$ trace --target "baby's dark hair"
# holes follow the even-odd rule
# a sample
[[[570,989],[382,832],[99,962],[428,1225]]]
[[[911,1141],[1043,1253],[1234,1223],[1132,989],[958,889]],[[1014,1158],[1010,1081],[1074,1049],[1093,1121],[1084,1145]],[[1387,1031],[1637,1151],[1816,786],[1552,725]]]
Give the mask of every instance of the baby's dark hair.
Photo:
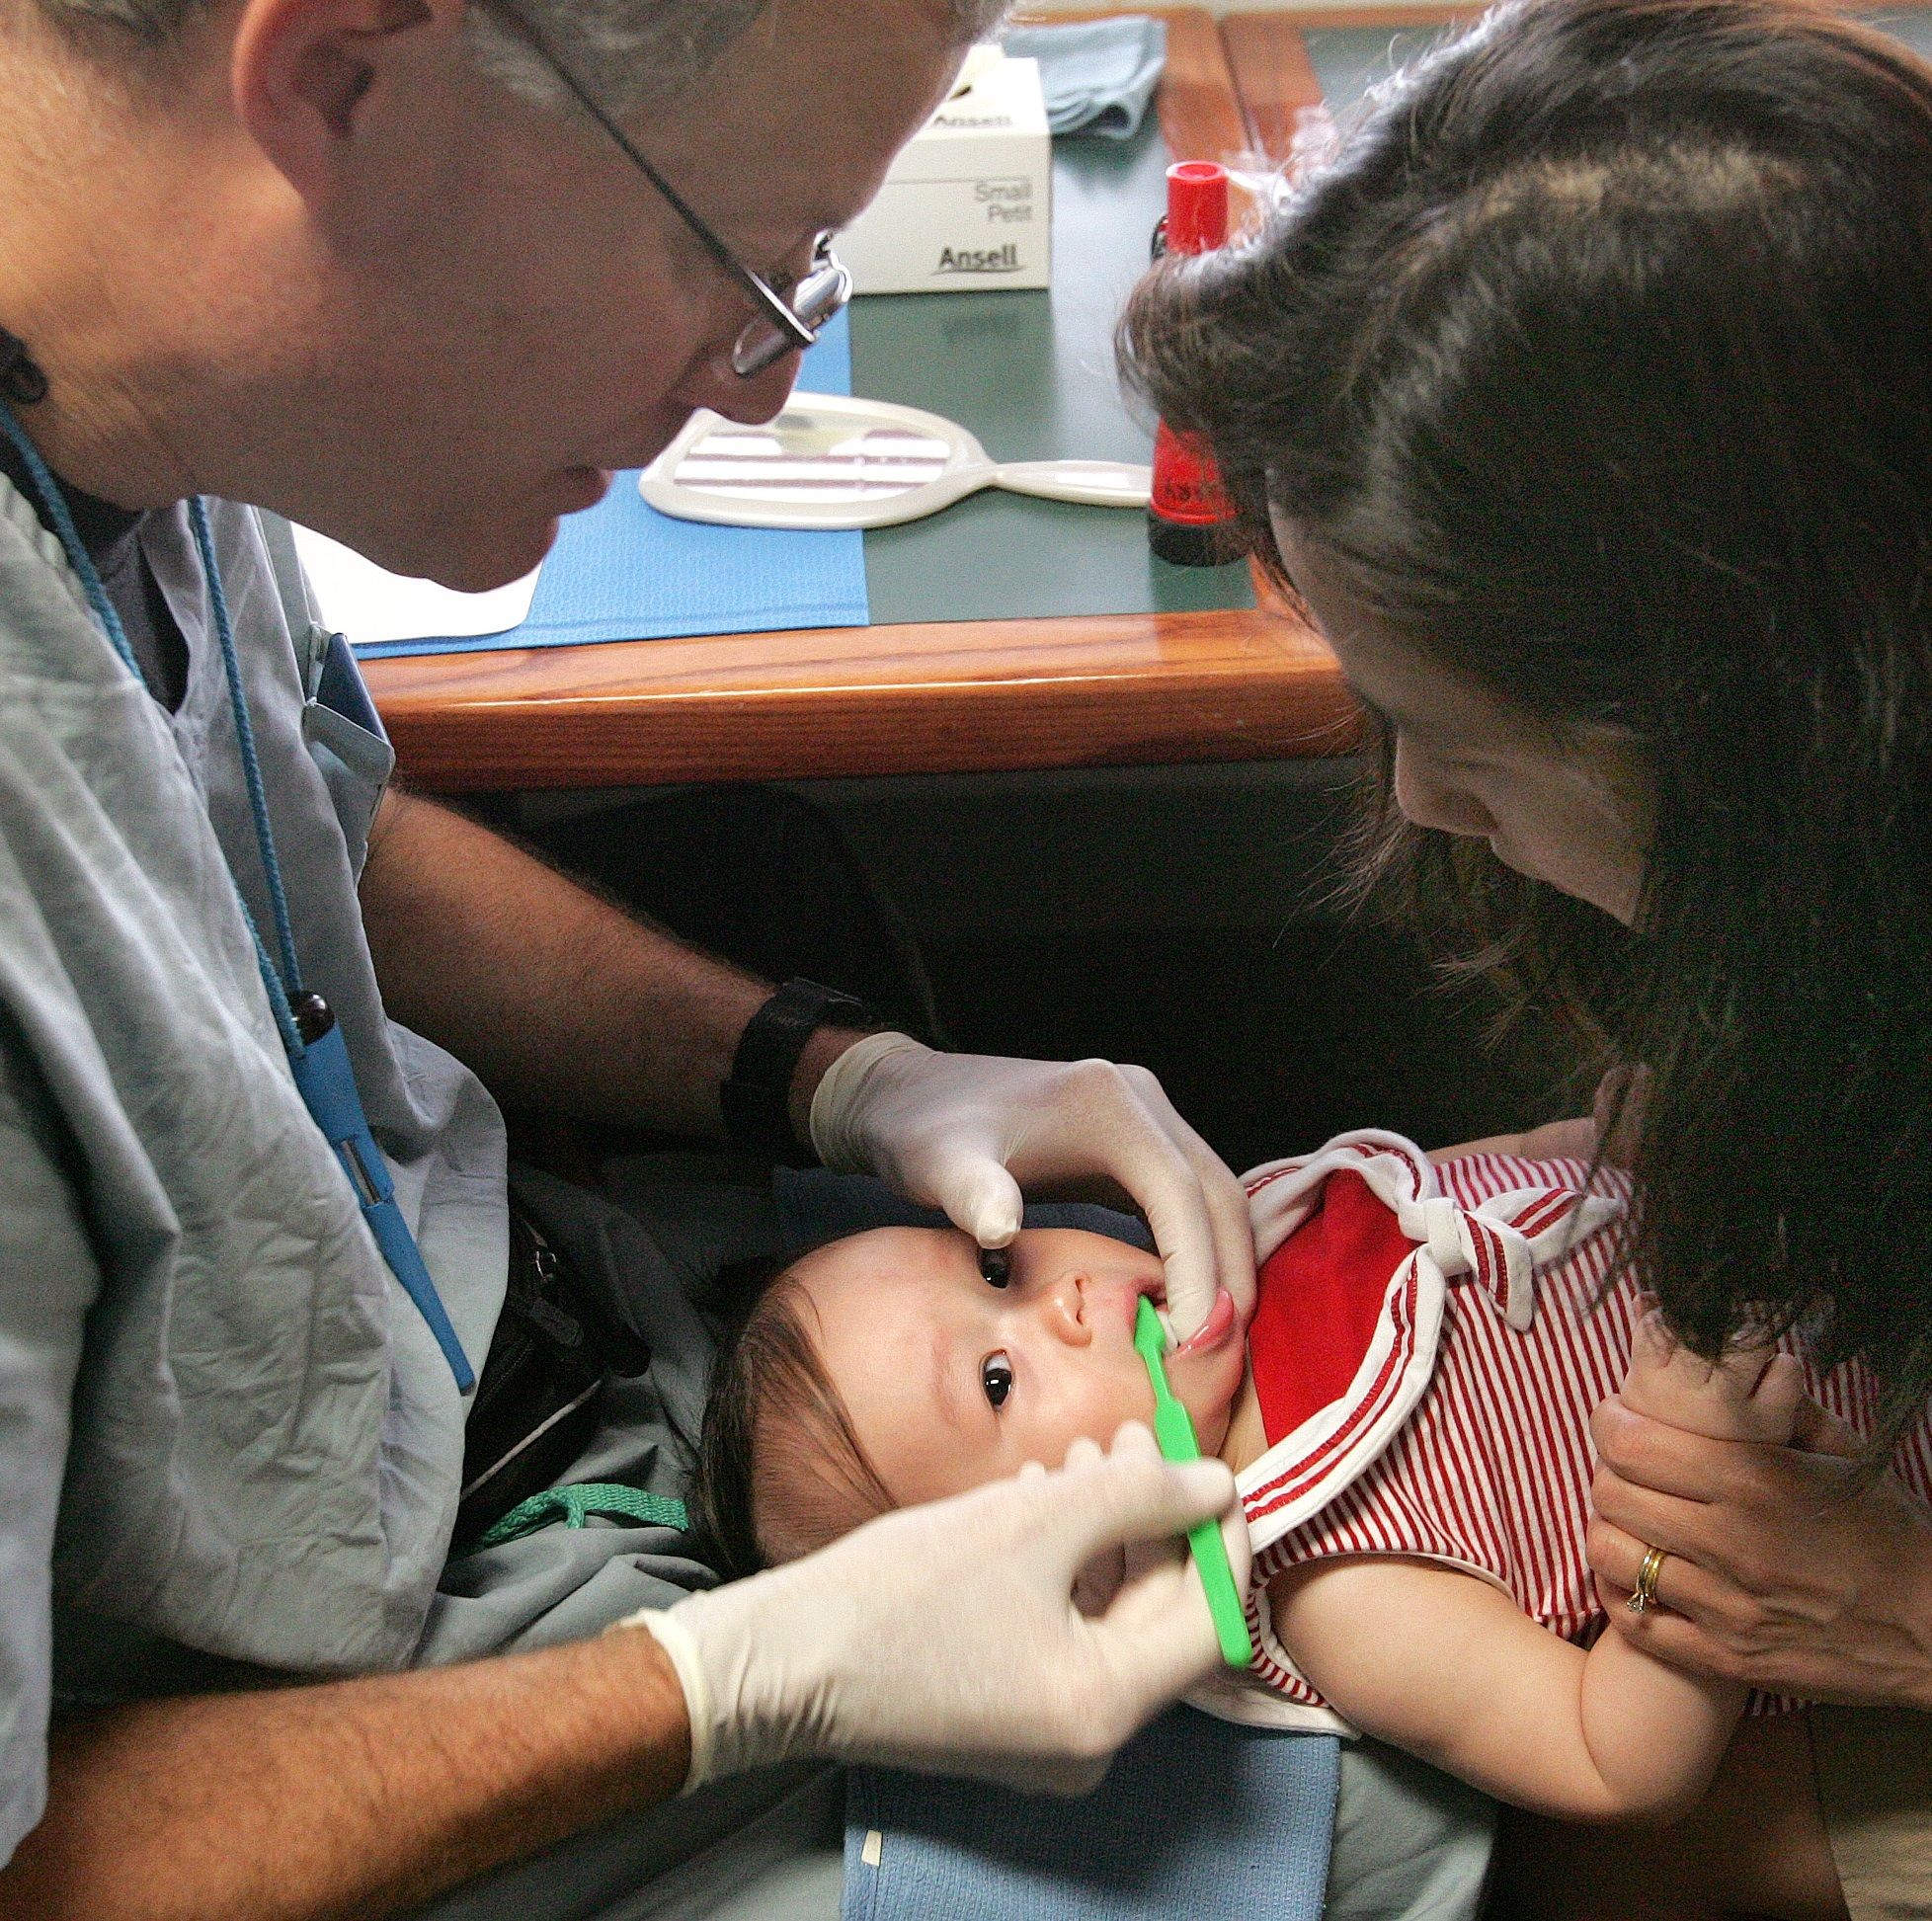
[[[719,1292],[735,1304],[703,1415],[693,1509],[694,1528],[721,1574],[733,1579],[809,1553],[895,1505],[817,1351],[810,1322],[815,1311],[795,1275],[801,1254],[737,1263],[720,1275]]]

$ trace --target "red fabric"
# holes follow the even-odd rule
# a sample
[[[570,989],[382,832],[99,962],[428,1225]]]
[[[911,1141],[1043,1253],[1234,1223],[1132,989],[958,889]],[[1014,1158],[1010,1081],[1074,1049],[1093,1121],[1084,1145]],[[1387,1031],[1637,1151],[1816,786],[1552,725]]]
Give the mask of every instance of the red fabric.
[[[1296,1430],[1306,1419],[1343,1397],[1369,1349],[1394,1272],[1414,1248],[1391,1209],[1376,1197],[1359,1174],[1344,1169],[1329,1175],[1309,1216],[1260,1269],[1258,1303],[1248,1333],[1249,1357],[1265,1433],[1271,1446]]]
[[[1533,1324],[1517,1329],[1505,1321],[1501,1248],[1477,1208],[1500,1195],[1537,1187],[1548,1192],[1516,1215],[1530,1233],[1562,1217],[1589,1171],[1579,1163],[1478,1154],[1439,1168],[1444,1190],[1468,1215],[1478,1264],[1470,1275],[1450,1275],[1440,1341],[1428,1390],[1385,1454],[1328,1503],[1256,1556],[1249,1600],[1285,1569],[1323,1559],[1393,1554],[1444,1562],[1490,1576],[1533,1620],[1565,1640],[1586,1646],[1604,1626],[1585,1551],[1594,1460],[1589,1413],[1623,1382],[1642,1302],[1633,1276],[1614,1277],[1615,1236],[1597,1231],[1538,1269]],[[1370,1213],[1381,1207],[1357,1175],[1343,1170],[1327,1176],[1328,1206],[1308,1220],[1266,1265],[1256,1326],[1267,1321],[1269,1346],[1251,1345],[1257,1396],[1270,1445],[1345,1388],[1371,1334],[1359,1317],[1386,1296],[1388,1280],[1411,1246],[1383,1209],[1390,1233],[1378,1242]],[[1805,1363],[1807,1390],[1860,1434],[1870,1433],[1881,1386],[1862,1361],[1822,1374]],[[1920,1499],[1932,1499],[1932,1413],[1911,1426],[1892,1458],[1893,1469]],[[1316,1691],[1273,1656],[1254,1604],[1259,1676],[1297,1705],[1323,1705]],[[1258,1523],[1282,1499],[1273,1478],[1244,1491],[1249,1523]],[[1323,1314],[1350,1317],[1348,1337],[1337,1342]],[[1599,1191],[1624,1191],[1623,1177],[1603,1173]],[[1361,1261],[1354,1286],[1334,1262]],[[1804,1358],[1795,1335],[1781,1346]],[[1754,1695],[1754,1713],[1774,1704]]]

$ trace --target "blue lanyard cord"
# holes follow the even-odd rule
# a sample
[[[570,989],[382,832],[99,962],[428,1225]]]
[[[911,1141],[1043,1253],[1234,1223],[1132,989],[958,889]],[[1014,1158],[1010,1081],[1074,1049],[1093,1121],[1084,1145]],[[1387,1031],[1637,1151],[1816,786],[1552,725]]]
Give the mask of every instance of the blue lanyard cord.
[[[198,498],[190,508],[208,585],[214,623],[220,640],[247,786],[288,981],[300,986],[282,879],[267,822],[266,804],[223,594],[213,556],[204,504]],[[145,683],[121,620],[79,534],[61,487],[8,406],[0,400],[0,426],[20,453],[49,515],[87,600],[115,651],[138,682]],[[245,899],[236,889],[236,901],[256,952],[258,967],[282,1042],[292,1061],[301,1057],[304,1045],[291,1013],[288,991],[271,959]]]
[[[204,500],[190,502],[190,518],[207,587],[211,619],[218,638],[247,794],[285,976],[279,974],[238,886],[234,896],[254,945],[265,990],[302,1101],[336,1154],[372,1236],[392,1272],[422,1314],[454,1375],[459,1392],[468,1393],[476,1380],[394,1195],[393,1181],[365,1119],[342,1029],[331,1016],[306,1044],[294,1018],[291,995],[302,997],[298,959],[232,626]],[[0,399],[0,426],[20,452],[90,603],[110,641],[138,683],[143,680],[121,620],[78,532],[60,486],[5,403]]]
[[[124,627],[107,595],[105,587],[84,546],[62,490],[6,403],[0,401],[0,425],[21,456],[54,523],[55,531],[80,580],[88,601],[120,658],[139,682],[145,680],[125,635]]]
[[[191,520],[207,587],[212,617],[222,657],[243,772],[282,965],[283,1003],[301,992],[299,968],[288,906],[276,848],[250,713],[244,695],[240,666],[221,574],[216,560],[205,501],[198,496],[190,502]]]

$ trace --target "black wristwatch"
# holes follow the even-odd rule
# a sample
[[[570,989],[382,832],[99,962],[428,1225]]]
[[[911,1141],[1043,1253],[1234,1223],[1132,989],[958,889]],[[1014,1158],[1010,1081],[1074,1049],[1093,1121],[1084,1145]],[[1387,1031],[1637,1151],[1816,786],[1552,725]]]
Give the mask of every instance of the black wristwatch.
[[[866,1029],[878,1024],[860,1000],[801,978],[786,981],[756,1012],[744,1030],[734,1056],[730,1075],[719,1090],[726,1134],[732,1145],[793,1166],[815,1165],[816,1154],[793,1131],[790,1103],[792,1081],[800,1059],[812,1034],[826,1024]]]

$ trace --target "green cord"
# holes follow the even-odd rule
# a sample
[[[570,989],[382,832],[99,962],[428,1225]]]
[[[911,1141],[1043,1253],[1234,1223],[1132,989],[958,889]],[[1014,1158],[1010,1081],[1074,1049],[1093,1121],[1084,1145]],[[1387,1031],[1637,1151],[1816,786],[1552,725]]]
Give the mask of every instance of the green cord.
[[[589,1482],[563,1486],[530,1496],[501,1517],[475,1544],[481,1550],[514,1541],[558,1521],[568,1529],[582,1529],[592,1515],[685,1531],[689,1525],[684,1502],[620,1483]]]

